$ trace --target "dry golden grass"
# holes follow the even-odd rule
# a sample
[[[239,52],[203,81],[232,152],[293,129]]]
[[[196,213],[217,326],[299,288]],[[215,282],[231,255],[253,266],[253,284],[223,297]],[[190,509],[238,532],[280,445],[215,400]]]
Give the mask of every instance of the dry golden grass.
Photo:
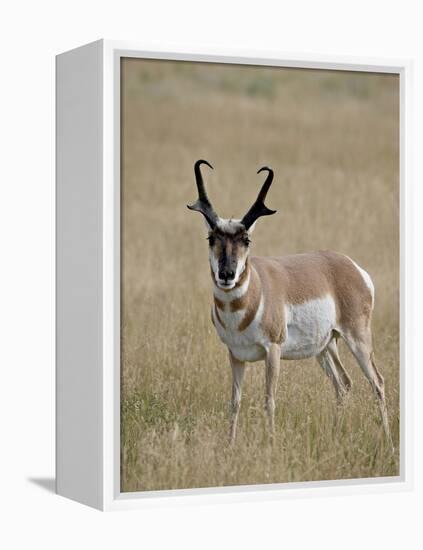
[[[279,214],[259,221],[254,235],[253,254],[276,255],[330,248],[349,255],[369,271],[376,285],[376,304],[373,327],[377,363],[385,378],[388,409],[396,449],[399,443],[399,309],[398,142],[399,124],[397,76],[366,74],[126,60],[123,64],[122,251],[122,293],[121,490],[130,491],[398,475],[399,454],[392,455],[385,444],[375,403],[369,385],[345,347],[340,350],[354,386],[342,416],[335,424],[336,408],[333,388],[315,360],[283,362],[277,395],[276,442],[271,447],[266,436],[264,412],[264,370],[262,362],[248,366],[236,445],[228,448],[228,420],[231,379],[226,350],[219,340],[210,321],[211,289],[205,228],[201,216],[185,209],[196,196],[192,164],[199,158],[206,158],[215,166],[215,172],[204,170],[210,196],[221,217],[240,217],[252,203],[263,180],[255,171],[264,164],[272,165],[276,177],[267,201]]]

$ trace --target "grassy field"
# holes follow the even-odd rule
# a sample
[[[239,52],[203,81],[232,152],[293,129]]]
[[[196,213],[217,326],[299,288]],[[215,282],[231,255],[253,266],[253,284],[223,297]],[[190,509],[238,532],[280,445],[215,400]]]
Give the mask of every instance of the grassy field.
[[[274,217],[259,220],[253,238],[252,252],[256,255],[277,255],[329,248],[349,255],[370,273],[377,289],[373,328],[377,364],[385,378],[388,409],[396,450],[399,442],[399,240],[398,215],[399,145],[398,77],[390,75],[244,67],[128,60],[123,62],[122,203],[122,289],[121,490],[130,491],[398,475],[400,456],[391,454],[384,441],[377,408],[368,383],[344,345],[340,348],[344,363],[353,380],[353,388],[341,418],[335,423],[336,407],[333,388],[315,360],[283,361],[277,394],[276,441],[272,447],[266,438],[264,407],[264,364],[255,362],[247,370],[236,445],[227,446],[231,376],[226,349],[216,335],[210,319],[212,295],[205,227],[201,215],[188,211],[185,205],[197,198],[192,164],[201,157],[211,161],[215,171],[204,169],[209,195],[221,217],[241,217],[255,198],[263,179],[255,173],[263,164],[272,165],[276,175],[266,203],[279,211]]]

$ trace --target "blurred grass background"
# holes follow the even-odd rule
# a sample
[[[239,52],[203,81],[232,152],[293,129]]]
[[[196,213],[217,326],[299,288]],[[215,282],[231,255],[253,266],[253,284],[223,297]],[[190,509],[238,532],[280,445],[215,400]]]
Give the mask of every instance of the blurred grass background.
[[[210,198],[221,217],[242,217],[255,198],[262,181],[256,170],[263,165],[272,165],[276,176],[266,203],[279,214],[258,222],[252,245],[254,255],[279,255],[319,249],[333,249],[349,255],[370,273],[376,285],[376,304],[373,324],[376,360],[386,382],[388,410],[396,449],[399,444],[399,83],[397,75],[126,59],[122,61],[122,350],[121,393],[121,490],[130,491],[399,475],[399,456],[391,454],[385,444],[378,414],[368,383],[344,346],[341,351],[344,363],[353,380],[353,390],[341,418],[335,423],[336,408],[333,387],[314,360],[283,361],[277,397],[277,439],[272,448],[266,438],[264,411],[264,370],[262,362],[248,366],[236,445],[231,449],[227,444],[231,379],[226,350],[215,333],[209,317],[212,298],[205,227],[201,216],[185,209],[196,197],[193,163],[200,158],[208,159],[216,170],[203,169]]]

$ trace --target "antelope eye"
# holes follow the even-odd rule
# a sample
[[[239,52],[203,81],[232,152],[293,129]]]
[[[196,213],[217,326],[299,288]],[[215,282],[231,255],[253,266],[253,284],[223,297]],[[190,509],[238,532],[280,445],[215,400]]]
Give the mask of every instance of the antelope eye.
[[[248,247],[251,242],[249,238],[248,237],[244,237],[246,238],[243,238],[243,242],[246,247]]]
[[[215,237],[212,235],[210,235],[207,239],[209,242],[210,247],[214,246],[215,242]]]

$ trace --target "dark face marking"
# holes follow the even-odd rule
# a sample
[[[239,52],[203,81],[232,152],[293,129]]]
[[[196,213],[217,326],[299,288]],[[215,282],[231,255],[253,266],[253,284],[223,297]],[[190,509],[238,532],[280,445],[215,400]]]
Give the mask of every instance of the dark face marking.
[[[237,233],[225,233],[216,228],[209,233],[208,239],[210,248],[216,260],[218,268],[218,275],[220,280],[230,283],[234,280],[236,274],[239,261],[246,258],[250,242],[248,232],[245,230],[238,231]]]

